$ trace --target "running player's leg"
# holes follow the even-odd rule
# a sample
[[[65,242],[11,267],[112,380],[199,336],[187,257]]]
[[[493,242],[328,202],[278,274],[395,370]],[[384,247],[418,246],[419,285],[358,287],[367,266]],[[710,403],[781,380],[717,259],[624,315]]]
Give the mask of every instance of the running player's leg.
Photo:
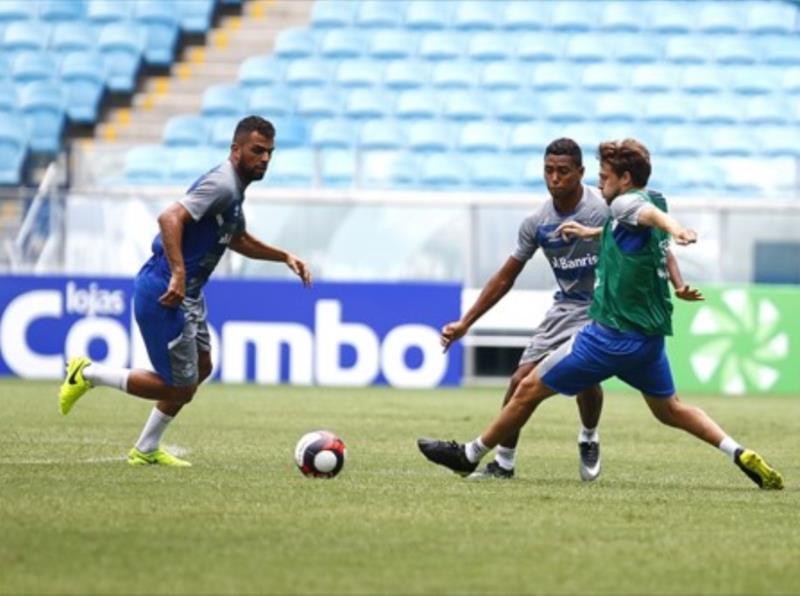
[[[601,457],[598,427],[603,403],[603,393],[601,385],[597,384],[579,393],[576,398],[581,420],[582,427],[578,433],[579,475],[583,481],[593,481],[598,477],[601,471]]]

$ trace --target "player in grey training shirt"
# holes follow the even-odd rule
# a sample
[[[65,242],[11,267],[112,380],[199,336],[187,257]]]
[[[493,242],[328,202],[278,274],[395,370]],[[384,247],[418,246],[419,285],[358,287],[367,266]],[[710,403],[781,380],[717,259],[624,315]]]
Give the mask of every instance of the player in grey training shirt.
[[[526,377],[544,357],[564,343],[589,321],[588,310],[592,301],[600,239],[565,239],[554,231],[565,221],[575,221],[589,227],[601,227],[609,216],[609,208],[599,192],[581,184],[584,171],[580,147],[571,139],[561,138],[552,142],[545,150],[544,175],[552,200],[546,202],[520,225],[516,249],[499,271],[489,280],[475,303],[460,320],[444,326],[440,337],[446,349],[454,341],[464,336],[470,327],[509,291],[528,260],[541,248],[552,269],[558,286],[553,305],[533,334],[510,381],[503,403],[507,403],[520,381]],[[577,395],[577,400],[582,426],[578,440],[580,459],[579,470],[582,480],[594,480],[600,473],[599,436],[597,432],[603,399],[602,388],[597,385]],[[511,478],[514,472],[516,449],[519,435],[515,434],[502,442],[497,448],[495,460],[472,476]],[[680,297],[689,300],[703,299],[697,291],[684,285],[673,257],[669,259],[670,275]]]

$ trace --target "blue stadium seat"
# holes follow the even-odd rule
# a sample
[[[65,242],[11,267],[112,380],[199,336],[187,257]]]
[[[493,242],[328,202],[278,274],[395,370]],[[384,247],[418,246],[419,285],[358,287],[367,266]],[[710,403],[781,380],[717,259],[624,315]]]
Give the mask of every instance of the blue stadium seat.
[[[634,95],[619,93],[607,93],[597,96],[596,102],[594,108],[594,120],[600,123],[613,122],[635,122],[640,116],[643,110]]]
[[[188,187],[198,178],[222,162],[226,158],[227,150],[216,149],[206,144],[192,147],[185,146],[169,147],[167,153],[169,157],[169,183]]]
[[[465,155],[463,159],[470,174],[470,187],[484,189],[507,190],[522,186],[522,164],[520,158],[503,154],[487,153],[489,154],[479,154]]]
[[[630,85],[631,89],[639,93],[645,94],[654,93],[664,93],[675,89],[677,85],[680,69],[669,64],[663,63],[657,64],[644,64],[635,67],[631,74]]]
[[[605,139],[606,135],[600,131],[605,131],[608,127],[599,125],[592,122],[586,123],[577,123],[566,126],[560,134],[560,136],[570,138],[577,142],[584,152],[584,165],[587,165],[586,160],[593,156],[600,142]],[[587,175],[592,168],[587,168]]]
[[[269,186],[282,187],[308,187],[313,186],[315,181],[314,166],[314,156],[312,150],[305,148],[297,148],[293,149],[280,149],[275,152],[270,163],[266,181]]]
[[[608,49],[607,38],[601,34],[587,33],[583,33],[570,38],[567,44],[565,54],[566,58],[572,62],[587,63],[603,62],[608,56]]]
[[[770,94],[781,85],[779,77],[780,70],[776,70],[757,66],[751,66],[749,67],[737,67],[731,72],[730,87],[734,92],[745,95],[751,95]]]
[[[529,91],[519,90],[517,91],[502,91],[490,94],[490,101],[493,107],[495,117],[501,121],[514,123],[531,121],[539,117],[541,111],[538,95]]]
[[[308,29],[302,28],[289,28],[281,31],[277,36],[274,47],[274,52],[275,56],[284,59],[306,58],[310,56],[314,56],[316,52],[316,38]]]
[[[375,59],[386,60],[392,60],[405,59],[409,57],[414,53],[418,43],[418,34],[401,29],[397,30],[374,30],[369,37],[368,46],[368,50],[369,56]]]
[[[451,128],[443,123],[436,121],[414,121],[408,124],[407,133],[407,139],[408,147],[415,151],[426,153],[444,152],[450,149],[452,142],[453,136]]]
[[[463,121],[482,120],[486,118],[490,112],[484,95],[476,92],[460,91],[456,91],[446,96],[443,112],[444,117],[452,121]]]
[[[364,40],[357,30],[345,29],[332,29],[324,34],[319,45],[319,54],[327,59],[350,59],[360,57],[364,51]]]
[[[351,123],[343,120],[335,120],[321,120],[312,125],[311,132],[311,144],[314,148],[321,149],[349,149],[355,144],[355,131]]]
[[[370,151],[391,150],[398,150],[405,144],[405,128],[396,123],[394,120],[372,120],[364,123],[359,131],[358,140],[359,149]]]
[[[369,188],[410,188],[417,187],[420,168],[418,161],[415,156],[402,152],[377,151],[368,153],[364,157],[362,164],[362,183]]]
[[[763,57],[764,62],[769,65],[781,66],[794,65],[800,65],[800,35],[788,36],[777,36],[769,35],[762,38],[759,45],[762,49]]]
[[[739,123],[742,116],[742,108],[737,102],[735,97],[725,95],[721,96],[708,95],[696,98],[693,118],[694,122],[703,126],[712,125],[734,125]]]
[[[237,118],[243,116],[247,103],[247,99],[241,88],[236,85],[224,84],[209,86],[203,94],[201,112],[206,121],[223,117]]]
[[[516,90],[524,86],[527,75],[517,63],[510,61],[501,61],[499,62],[489,62],[483,68],[482,74],[480,78],[480,84],[484,89],[493,90]]]
[[[19,105],[19,101],[16,88],[12,81],[4,78],[0,78],[0,113],[5,115],[14,114],[18,111]]]
[[[792,67],[785,69],[782,79],[782,89],[785,93],[794,95],[800,94],[800,67]]]
[[[539,92],[564,91],[572,88],[576,82],[576,78],[566,63],[544,63],[535,67],[533,74],[530,80],[530,85],[533,90]]]
[[[694,11],[687,9],[687,4],[665,0],[654,2],[643,3],[639,5],[642,9],[649,10],[648,29],[657,33],[672,34],[684,34],[693,30],[695,26],[696,15]]]
[[[684,159],[673,162],[672,179],[670,181],[674,188],[683,192],[700,192],[718,189],[721,185],[722,178],[721,173],[710,160]]]
[[[696,157],[701,155],[705,148],[707,142],[703,129],[698,129],[692,126],[668,126],[663,129],[661,137],[659,141],[660,149],[660,153],[667,157]]]
[[[393,101],[393,96],[384,92],[371,89],[354,89],[349,93],[345,102],[344,114],[351,119],[362,120],[381,119],[390,115]]]
[[[503,27],[508,30],[522,31],[539,30],[546,29],[550,25],[551,4],[544,2],[535,2],[528,0],[511,0],[506,6],[503,16]]]
[[[50,31],[50,27],[37,21],[13,21],[6,28],[3,37],[2,49],[7,58],[13,59],[14,56],[24,52],[35,52],[42,51],[46,49]]]
[[[712,128],[707,130],[708,142],[708,148],[711,155],[719,157],[749,157],[756,151],[752,140],[752,136],[742,129],[737,127],[721,126]]]
[[[206,33],[211,27],[211,22],[214,14],[215,0],[181,0],[175,3],[178,13],[180,28],[184,31],[189,33],[202,34]]]
[[[100,31],[106,26],[113,23],[123,23],[131,18],[135,3],[126,1],[122,2],[115,0],[89,0],[87,6],[87,17],[91,25],[96,31]]]
[[[55,153],[60,149],[65,123],[65,116],[64,103],[59,86],[49,82],[32,82],[24,86],[19,94],[20,106],[28,130],[30,149],[35,152]]]
[[[74,51],[83,51],[92,50],[95,44],[94,35],[88,24],[84,21],[65,21],[55,25],[51,37],[50,46],[53,51],[63,54]]]
[[[750,7],[745,22],[745,28],[748,33],[760,35],[774,34],[783,35],[795,34],[798,30],[798,6],[783,2],[757,2]]]
[[[308,119],[320,119],[324,118],[331,119],[337,117],[342,110],[342,103],[338,94],[333,90],[325,88],[316,88],[312,87],[303,89],[297,94],[296,108],[298,116]]]
[[[396,1],[390,2],[385,2],[385,0],[365,0],[360,3],[356,17],[356,23],[359,29],[390,28],[395,28],[403,25],[406,6],[403,2]]]
[[[563,127],[549,123],[533,122],[529,122],[516,125],[513,129],[509,138],[508,147],[509,152],[519,154],[536,154],[539,165],[539,176],[541,179],[541,160],[540,156],[550,142],[561,135]]]
[[[467,53],[471,60],[484,61],[501,60],[505,60],[511,57],[513,52],[513,48],[508,42],[508,38],[507,34],[491,32],[481,32],[473,34],[469,39]]]
[[[338,66],[334,78],[336,85],[341,88],[378,87],[381,83],[385,68],[385,64],[374,60],[364,59],[355,59],[351,60],[342,60]]]
[[[442,2],[434,0],[412,0],[408,3],[405,18],[405,26],[410,29],[415,30],[440,30],[449,27],[451,17],[455,3],[449,2]]]
[[[280,86],[275,86],[271,87],[262,87],[253,89],[249,97],[248,106],[248,112],[260,115],[268,119],[275,117],[284,118],[290,116],[294,113],[295,105],[292,95],[287,88]]]
[[[655,94],[648,98],[645,104],[643,115],[643,119],[645,123],[658,125],[669,124],[683,124],[688,120],[687,116],[690,112],[690,106],[683,95],[665,94]]]
[[[638,32],[642,29],[643,25],[640,12],[641,4],[627,1],[625,2],[609,2],[604,4],[599,21],[599,29],[604,32],[609,33],[633,33]]]
[[[599,17],[597,9],[599,5],[597,2],[593,2],[582,0],[576,0],[566,3],[554,3],[550,20],[550,28],[556,31],[563,31],[572,33],[589,31],[596,28],[596,23]]]
[[[517,45],[517,56],[519,60],[527,62],[546,62],[558,60],[563,56],[565,41],[564,36],[542,32],[534,34],[522,34],[519,38]]]
[[[106,83],[112,91],[128,93],[133,91],[141,63],[144,49],[144,40],[143,33],[134,24],[125,22],[112,22],[102,27],[100,31],[97,47],[103,59],[106,76]]]
[[[309,58],[293,60],[288,64],[285,74],[285,79],[286,83],[293,87],[320,86],[326,85],[330,77],[326,64],[319,60]]]
[[[800,136],[796,129],[792,129],[784,126],[766,126],[756,128],[754,134],[759,145],[761,154],[765,157],[787,157],[800,158]]]
[[[525,161],[522,176],[522,183],[525,188],[531,190],[535,190],[539,192],[544,192],[546,188],[543,176],[542,158],[538,155],[531,157]],[[538,153],[543,153],[547,144],[546,142]]]
[[[17,84],[31,83],[37,81],[48,81],[52,80],[57,72],[57,66],[55,61],[53,55],[45,51],[32,52],[20,52],[13,58],[11,72],[12,70],[12,77]]]
[[[497,153],[504,151],[508,142],[508,132],[504,126],[483,121],[465,123],[461,129],[458,140],[458,146],[461,152],[466,153],[478,152]]]
[[[468,181],[467,174],[467,167],[461,160],[451,155],[443,155],[432,155],[427,158],[423,164],[420,181],[424,186],[437,189],[460,188],[466,185]]]
[[[321,152],[320,167],[320,173],[323,185],[329,187],[336,187],[340,188],[353,186],[356,181],[356,173],[355,154],[350,150],[332,149]]]
[[[283,80],[285,67],[284,63],[272,55],[257,55],[247,58],[240,66],[238,72],[238,80],[240,85],[246,90],[252,89],[256,87],[279,85]]]
[[[614,37],[615,41],[613,45],[615,58],[617,61],[628,64],[658,62],[662,60],[663,52],[660,40],[654,36],[645,36],[634,34],[621,34]]]
[[[494,29],[501,20],[500,3],[484,0],[471,1],[462,1],[458,5],[452,19],[452,27],[458,30],[471,31],[485,31]]]
[[[208,135],[203,118],[194,114],[184,114],[171,117],[166,123],[162,137],[163,144],[168,147],[197,147],[206,145],[208,139]]]
[[[781,98],[775,98],[764,95],[760,95],[747,98],[735,107],[742,116],[745,123],[749,125],[761,126],[768,125],[791,125],[794,118],[788,104]]]
[[[23,127],[19,127],[19,119],[4,113],[0,113],[0,185],[19,185],[22,181],[23,167],[27,154],[27,147],[28,141],[27,132]]]
[[[39,19],[52,24],[59,23],[81,21],[85,19],[86,11],[86,6],[84,2],[66,2],[63,0],[38,0],[38,13]]]
[[[438,96],[431,91],[411,89],[401,92],[397,100],[395,111],[396,117],[403,119],[430,119],[436,117],[440,110],[440,102]]]
[[[720,2],[706,2],[701,5],[697,18],[697,30],[705,34],[734,34],[739,32],[746,18],[739,6],[734,2],[718,3]]]
[[[702,64],[708,61],[712,54],[712,47],[713,43],[710,39],[697,36],[674,36],[669,39],[665,47],[664,56],[667,61],[678,64]]]
[[[628,85],[629,69],[618,68],[614,63],[605,62],[592,64],[587,65],[580,74],[580,86],[587,91],[596,92],[617,91],[624,88]]]
[[[437,63],[433,68],[431,78],[431,85],[438,89],[465,89],[473,86],[477,76],[478,65],[472,62],[466,61],[445,61]]]
[[[105,79],[103,71],[102,59],[96,52],[72,52],[65,55],[62,61],[60,69],[60,79],[66,103],[66,111],[71,121],[89,124],[96,122],[98,118],[98,111],[105,88]]]
[[[757,49],[753,43],[745,36],[738,35],[736,36],[721,36],[713,40],[712,47],[715,63],[726,65],[748,65],[753,64],[758,61],[759,57]]]
[[[167,2],[160,0],[137,0],[135,14],[135,19],[145,33],[146,38],[144,55],[147,62],[157,66],[170,66],[174,59],[179,33],[179,15],[175,3]]]
[[[427,64],[414,61],[397,60],[389,63],[386,69],[384,77],[384,84],[389,88],[395,90],[400,90],[417,89],[426,85],[430,78],[430,70]]]
[[[308,146],[308,132],[303,121],[295,118],[269,118],[276,131],[276,145],[282,148],[293,148]]]
[[[353,24],[358,3],[354,0],[326,0],[322,2],[315,2],[312,10],[311,19],[311,23],[314,28],[321,29],[328,28],[347,27]]]
[[[232,140],[233,134],[237,124],[240,119],[238,116],[219,116],[208,122],[209,132],[209,145],[217,150],[222,151],[230,147]]]
[[[421,35],[418,52],[420,57],[430,61],[445,60],[454,60],[462,56],[465,52],[465,37],[460,34],[447,31],[433,31]]]
[[[124,176],[126,182],[140,184],[163,184],[168,182],[172,168],[171,164],[170,151],[159,145],[143,145],[131,148],[125,155]]]
[[[36,4],[27,0],[12,0],[8,1],[0,2],[0,26],[16,21],[29,20],[36,18]]]
[[[683,69],[679,86],[685,92],[693,94],[709,94],[720,93],[725,90],[726,85],[718,68],[714,67],[690,65]]]

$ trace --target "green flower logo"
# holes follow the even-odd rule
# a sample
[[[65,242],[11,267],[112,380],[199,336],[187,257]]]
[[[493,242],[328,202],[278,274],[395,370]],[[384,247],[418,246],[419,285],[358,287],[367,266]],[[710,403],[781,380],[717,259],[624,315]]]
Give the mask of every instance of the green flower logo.
[[[721,393],[733,395],[739,395],[751,391],[768,391],[778,380],[781,372],[774,366],[789,355],[789,338],[787,333],[780,331],[780,314],[773,302],[765,298],[753,300],[745,290],[730,290],[722,293],[723,307],[703,305],[691,322],[690,332],[693,336],[705,339],[690,357],[692,369],[700,381],[706,384],[715,384]]]

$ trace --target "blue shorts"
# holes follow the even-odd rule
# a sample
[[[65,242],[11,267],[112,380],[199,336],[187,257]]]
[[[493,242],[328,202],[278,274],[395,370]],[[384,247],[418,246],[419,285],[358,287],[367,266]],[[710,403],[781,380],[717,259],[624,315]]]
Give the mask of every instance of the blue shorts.
[[[573,395],[614,376],[648,396],[666,398],[676,394],[668,360],[663,336],[648,336],[633,332],[622,332],[594,322],[580,330],[574,338],[563,345],[539,364],[537,371],[544,384],[560,394]]]
[[[149,270],[147,264],[134,279],[134,313],[151,362],[156,372],[168,384],[174,386],[184,386],[196,384],[199,378],[198,351],[210,351],[210,341],[206,318],[205,301],[202,294],[197,298],[186,298],[182,306],[178,308],[166,307],[157,300],[165,292],[168,284],[162,276]]]

